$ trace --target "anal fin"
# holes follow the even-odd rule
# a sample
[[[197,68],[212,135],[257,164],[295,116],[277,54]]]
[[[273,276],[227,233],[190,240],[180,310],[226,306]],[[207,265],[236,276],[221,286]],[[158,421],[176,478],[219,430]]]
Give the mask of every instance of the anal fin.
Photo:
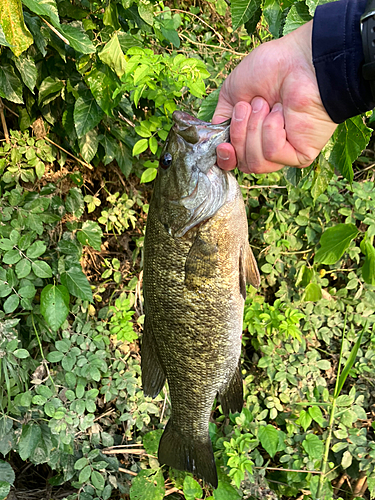
[[[211,440],[209,436],[203,441],[194,440],[181,435],[173,426],[172,419],[167,424],[159,444],[158,457],[160,464],[168,465],[176,469],[190,472],[199,478],[210,484],[216,489],[218,485],[218,478]]]
[[[144,329],[141,345],[141,361],[142,381],[143,391],[146,396],[156,397],[160,392],[165,384],[166,376],[160,361],[157,347],[152,330],[150,322],[148,319],[148,315],[145,316]]]
[[[246,243],[245,247],[241,248],[240,257],[239,267],[240,285],[240,291],[245,300],[246,298],[246,283],[249,283],[257,289],[260,285],[260,276],[256,260],[251,249],[250,245]]]
[[[243,405],[243,383],[240,370],[240,362],[231,379],[223,391],[219,395],[220,401],[224,415],[229,415],[230,411],[232,413],[241,412]]]

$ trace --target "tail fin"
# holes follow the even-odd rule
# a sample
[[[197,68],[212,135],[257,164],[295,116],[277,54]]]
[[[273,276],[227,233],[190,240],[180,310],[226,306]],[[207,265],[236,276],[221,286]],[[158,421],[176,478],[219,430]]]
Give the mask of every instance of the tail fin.
[[[179,470],[183,470],[192,473],[217,489],[218,484],[218,480],[212,445],[209,435],[207,435],[207,439],[203,441],[196,441],[190,440],[184,437],[173,428],[172,420],[169,420],[160,441],[158,455],[159,462],[170,466]]]

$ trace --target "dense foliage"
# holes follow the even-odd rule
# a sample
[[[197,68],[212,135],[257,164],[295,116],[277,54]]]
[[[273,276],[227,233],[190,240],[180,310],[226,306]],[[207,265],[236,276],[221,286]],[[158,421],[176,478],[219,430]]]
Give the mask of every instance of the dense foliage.
[[[372,241],[375,235],[373,149],[365,149],[370,139],[372,116],[352,118],[340,126],[315,163],[304,171],[292,169],[264,176],[237,174],[247,205],[251,240],[262,274],[261,290],[249,289],[245,308],[242,369],[246,403],[242,412],[225,419],[218,404],[214,407],[210,428],[219,474],[219,488],[214,491],[193,479],[192,475],[160,467],[156,458],[158,443],[170,410],[166,388],[156,399],[145,398],[141,387],[139,345],[143,322],[142,295],[143,238],[149,198],[157,166],[156,158],[171,124],[171,113],[178,107],[209,121],[215,107],[221,81],[247,52],[264,41],[287,34],[310,19],[319,0],[234,0],[229,8],[225,0],[178,4],[134,0],[6,0],[0,7],[0,115],[3,133],[0,149],[0,454],[0,499],[6,498],[13,484],[19,492],[25,485],[18,478],[31,464],[47,478],[47,491],[69,482],[68,500],[89,500],[116,497],[147,500],[209,498],[231,500],[254,498],[352,499],[375,495],[374,391],[375,359],[375,252]]]

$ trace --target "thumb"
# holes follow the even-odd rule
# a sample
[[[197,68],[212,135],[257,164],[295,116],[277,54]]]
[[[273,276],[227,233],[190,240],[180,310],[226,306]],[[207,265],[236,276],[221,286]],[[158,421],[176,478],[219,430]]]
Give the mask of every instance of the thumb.
[[[219,99],[213,116],[212,120],[211,120],[213,124],[218,124],[223,122],[227,120],[232,117],[233,111],[233,105],[228,102],[223,96],[223,92],[220,92]]]

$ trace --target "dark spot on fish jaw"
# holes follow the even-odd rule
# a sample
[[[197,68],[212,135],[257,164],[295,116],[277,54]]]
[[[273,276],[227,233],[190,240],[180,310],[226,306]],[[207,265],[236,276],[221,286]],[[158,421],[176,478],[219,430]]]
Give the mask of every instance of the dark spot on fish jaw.
[[[162,155],[162,156],[159,163],[161,167],[165,170],[166,170],[171,166],[173,158],[172,157],[171,153],[167,152]]]

